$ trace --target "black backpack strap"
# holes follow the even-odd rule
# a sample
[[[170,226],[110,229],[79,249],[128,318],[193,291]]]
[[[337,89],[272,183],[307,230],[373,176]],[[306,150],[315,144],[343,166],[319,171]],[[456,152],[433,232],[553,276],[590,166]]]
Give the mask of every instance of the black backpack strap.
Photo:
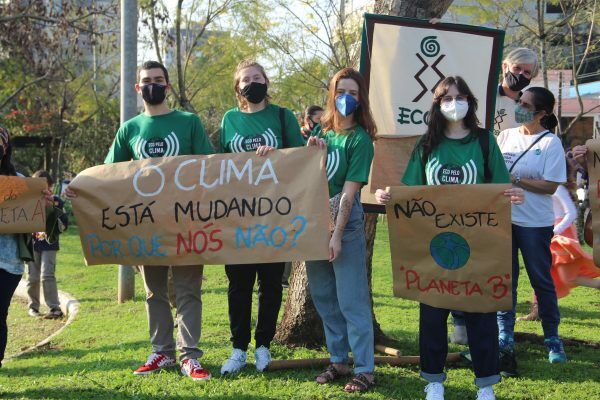
[[[287,148],[287,139],[285,129],[285,108],[283,107],[279,107],[279,116],[281,129],[282,143],[282,148]]]
[[[490,145],[489,138],[489,134],[487,130],[483,129],[479,129],[478,139],[481,149],[483,157],[484,165],[484,183],[488,183],[491,182],[492,176],[491,171],[489,167],[489,149]]]

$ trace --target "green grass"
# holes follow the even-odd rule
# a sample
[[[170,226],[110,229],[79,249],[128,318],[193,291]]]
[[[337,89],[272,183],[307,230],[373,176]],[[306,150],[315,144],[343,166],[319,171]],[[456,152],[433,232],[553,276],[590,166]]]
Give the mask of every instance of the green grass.
[[[11,303],[9,316],[7,321],[9,333],[8,336],[8,342],[6,352],[7,355],[15,354],[37,344],[44,339],[62,327],[67,319],[45,319],[41,317],[30,317],[28,314],[28,301],[25,299],[14,297]],[[48,311],[47,307],[43,306],[39,310],[43,314]]]
[[[200,347],[206,351],[202,363],[216,375],[211,381],[198,383],[182,377],[176,372],[165,372],[145,378],[135,377],[131,373],[148,355],[150,350],[141,280],[137,276],[135,301],[120,305],[116,303],[117,267],[84,267],[76,230],[71,228],[62,239],[62,249],[59,253],[57,271],[59,288],[72,294],[81,301],[81,310],[75,321],[53,341],[50,349],[27,355],[6,363],[0,371],[0,399],[181,399],[213,398],[218,399],[330,399],[353,398],[378,399],[408,399],[423,398],[424,383],[419,377],[417,368],[377,367],[376,374],[378,385],[373,392],[361,395],[344,394],[341,385],[321,386],[314,383],[315,370],[287,371],[259,374],[250,365],[238,376],[225,379],[218,376],[220,366],[230,353],[226,290],[228,281],[221,266],[207,266],[203,295],[203,332]],[[600,351],[584,347],[566,347],[570,362],[563,365],[549,365],[545,348],[539,345],[520,343],[517,350],[522,378],[505,380],[495,387],[498,399],[600,399]],[[416,302],[393,298],[389,250],[386,226],[380,223],[374,258],[374,293],[375,311],[384,331],[401,342],[403,354],[417,354],[418,308]],[[561,332],[563,336],[600,342],[600,292],[585,288],[577,288],[566,298],[560,300],[562,317]],[[446,395],[447,399],[465,399],[476,398],[472,371],[462,368],[449,368]],[[272,351],[274,358],[327,357],[325,350],[293,349],[274,344]],[[527,312],[532,293],[526,274],[522,274],[519,292],[519,313]],[[516,330],[541,334],[540,323],[519,323]],[[450,350],[462,350],[462,347],[452,346]]]

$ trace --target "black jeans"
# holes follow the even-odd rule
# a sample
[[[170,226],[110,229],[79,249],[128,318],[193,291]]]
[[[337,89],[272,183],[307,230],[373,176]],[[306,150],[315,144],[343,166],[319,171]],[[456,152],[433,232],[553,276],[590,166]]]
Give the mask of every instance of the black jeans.
[[[251,338],[251,315],[252,297],[255,280],[258,275],[258,316],[255,333],[255,342],[256,348],[263,346],[269,348],[275,333],[278,315],[282,300],[282,287],[281,282],[285,263],[272,263],[268,264],[225,265],[225,270],[229,280],[228,297],[229,316],[233,347],[246,351]]]
[[[496,313],[475,313],[463,312],[463,316],[465,321],[473,366],[477,387],[482,387],[495,384],[500,381],[499,368],[499,346],[497,338],[498,327],[496,321]],[[430,306],[420,303],[420,318],[419,339],[421,376],[431,382],[441,382],[445,380],[444,368],[448,351],[447,326],[447,321],[450,310]]]
[[[4,358],[7,341],[7,316],[12,297],[17,287],[22,275],[18,275],[12,274],[3,269],[0,269],[0,366]]]

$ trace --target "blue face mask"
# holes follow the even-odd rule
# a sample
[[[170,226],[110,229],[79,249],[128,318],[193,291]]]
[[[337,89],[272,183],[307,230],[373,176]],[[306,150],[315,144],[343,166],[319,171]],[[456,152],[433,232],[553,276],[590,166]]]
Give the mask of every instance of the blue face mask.
[[[358,103],[354,97],[348,94],[342,94],[337,96],[335,100],[336,110],[337,108],[338,112],[344,116],[347,116],[353,113],[358,107]]]

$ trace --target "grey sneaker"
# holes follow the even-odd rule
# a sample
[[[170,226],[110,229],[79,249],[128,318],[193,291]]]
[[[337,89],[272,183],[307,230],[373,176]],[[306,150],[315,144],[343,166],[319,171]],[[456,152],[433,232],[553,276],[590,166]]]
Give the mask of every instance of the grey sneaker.
[[[33,308],[29,308],[28,313],[29,316],[34,317],[40,317],[41,315],[38,310],[37,310]]]
[[[221,369],[221,374],[224,375],[230,374],[234,374],[238,372],[246,366],[247,354],[246,352],[240,349],[236,349],[234,348],[230,357],[223,365]]]
[[[493,388],[491,385],[479,389],[477,393],[477,400],[496,400],[495,394],[494,393]]]
[[[424,390],[426,394],[426,400],[444,400],[444,387],[442,383],[436,382],[432,382],[427,385]]]
[[[261,346],[255,350],[255,365],[258,372],[264,372],[267,368],[271,360],[270,350],[264,346]]]

